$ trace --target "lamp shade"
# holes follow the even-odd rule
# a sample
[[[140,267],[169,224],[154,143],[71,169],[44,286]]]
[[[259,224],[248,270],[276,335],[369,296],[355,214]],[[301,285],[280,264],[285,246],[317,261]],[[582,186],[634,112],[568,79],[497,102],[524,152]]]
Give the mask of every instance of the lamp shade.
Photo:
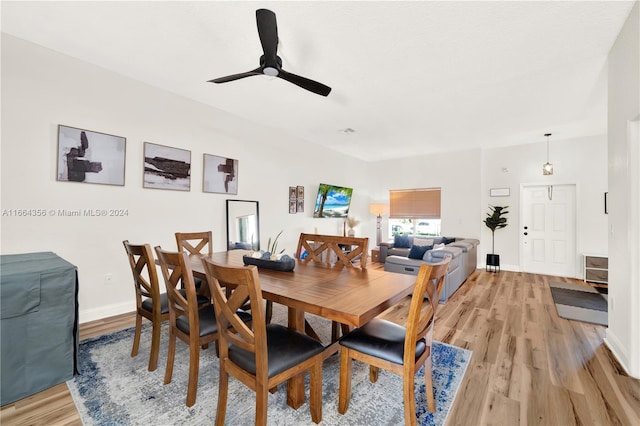
[[[376,216],[388,215],[389,211],[389,206],[385,204],[370,204],[370,213]]]

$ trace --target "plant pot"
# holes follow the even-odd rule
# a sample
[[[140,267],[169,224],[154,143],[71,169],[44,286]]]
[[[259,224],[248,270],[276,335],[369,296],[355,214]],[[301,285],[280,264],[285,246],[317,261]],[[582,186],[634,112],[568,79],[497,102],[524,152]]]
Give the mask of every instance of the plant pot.
[[[486,257],[486,271],[491,272],[499,272],[500,270],[500,256],[496,254],[487,254]]]
[[[260,268],[270,269],[278,271],[292,271],[295,267],[295,260],[293,259],[283,261],[281,260],[278,261],[262,259],[254,258],[250,256],[244,255],[243,257],[243,261],[245,265],[254,265]]]

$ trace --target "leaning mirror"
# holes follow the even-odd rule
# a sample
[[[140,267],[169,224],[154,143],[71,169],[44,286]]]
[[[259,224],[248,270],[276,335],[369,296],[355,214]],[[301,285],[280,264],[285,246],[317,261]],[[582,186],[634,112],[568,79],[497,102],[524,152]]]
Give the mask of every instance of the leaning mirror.
[[[259,207],[257,201],[239,200],[228,200],[226,202],[227,226],[227,234],[228,250],[240,249],[253,250],[260,250],[259,224]]]

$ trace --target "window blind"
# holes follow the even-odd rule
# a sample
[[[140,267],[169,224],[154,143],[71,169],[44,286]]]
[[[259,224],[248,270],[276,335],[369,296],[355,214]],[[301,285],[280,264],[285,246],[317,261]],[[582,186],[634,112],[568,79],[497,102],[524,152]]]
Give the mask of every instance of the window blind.
[[[440,212],[441,192],[440,188],[428,188],[426,189],[394,190],[390,190],[390,218],[431,219],[440,219]]]

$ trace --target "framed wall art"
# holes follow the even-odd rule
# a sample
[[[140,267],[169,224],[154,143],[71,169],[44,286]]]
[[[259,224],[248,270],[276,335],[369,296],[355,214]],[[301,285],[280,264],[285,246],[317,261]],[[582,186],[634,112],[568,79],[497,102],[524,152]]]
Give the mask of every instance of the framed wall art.
[[[190,185],[191,151],[172,147],[145,142],[144,145],[144,165],[143,188],[149,188],[175,190],[186,191],[190,191]]]
[[[125,180],[125,166],[126,138],[67,126],[58,125],[58,147],[56,180],[89,183],[124,186]]]
[[[289,200],[296,200],[297,196],[297,187],[293,186],[290,186],[289,189]]]
[[[203,181],[203,192],[212,193],[220,193],[237,195],[238,191],[238,160],[216,156],[208,154],[204,154]]]
[[[295,199],[293,200],[289,200],[289,212],[290,214],[294,214],[297,212],[297,208],[296,201]]]

